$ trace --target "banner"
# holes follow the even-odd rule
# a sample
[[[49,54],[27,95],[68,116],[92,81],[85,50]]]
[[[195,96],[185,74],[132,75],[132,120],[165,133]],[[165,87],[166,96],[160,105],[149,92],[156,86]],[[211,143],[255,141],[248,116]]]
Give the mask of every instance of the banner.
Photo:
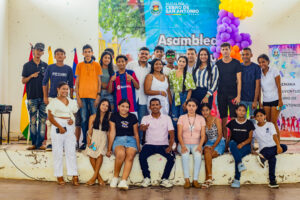
[[[282,110],[277,121],[280,131],[281,138],[296,139],[300,139],[300,125],[299,127],[300,119],[300,80],[299,82],[300,74],[300,44],[284,44],[280,45],[269,45],[270,66],[278,69],[280,73],[281,79],[282,96],[283,102],[287,109]]]

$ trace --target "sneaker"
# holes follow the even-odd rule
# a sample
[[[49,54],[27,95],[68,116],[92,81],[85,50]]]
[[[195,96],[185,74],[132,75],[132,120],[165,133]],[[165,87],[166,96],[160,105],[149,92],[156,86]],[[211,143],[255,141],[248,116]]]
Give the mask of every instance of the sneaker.
[[[271,188],[279,188],[279,186],[276,181],[271,181],[268,186]]]
[[[81,150],[85,150],[86,148],[86,144],[82,144],[79,149]]]
[[[46,151],[52,151],[52,144],[50,144],[46,147]]]
[[[258,154],[257,159],[258,162],[263,169],[265,167],[265,163],[266,159],[260,154]]]
[[[46,147],[43,145],[39,147],[39,150],[46,150]]]
[[[151,185],[151,181],[150,178],[147,177],[146,179],[145,177],[141,185],[141,186],[145,188]]]
[[[231,185],[232,188],[240,188],[240,181],[235,179],[234,180]]]
[[[113,177],[110,183],[110,187],[115,188],[116,188],[118,184],[119,178],[115,177]]]
[[[118,188],[124,190],[128,190],[128,188],[129,188],[126,180],[121,180],[118,185]]]
[[[29,150],[35,150],[36,148],[36,146],[34,145],[31,146],[26,149]]]
[[[168,188],[172,187],[174,185],[167,179],[163,179],[160,184],[160,186],[162,186]]]
[[[238,164],[238,168],[239,172],[245,171],[247,169],[243,163],[242,162]]]

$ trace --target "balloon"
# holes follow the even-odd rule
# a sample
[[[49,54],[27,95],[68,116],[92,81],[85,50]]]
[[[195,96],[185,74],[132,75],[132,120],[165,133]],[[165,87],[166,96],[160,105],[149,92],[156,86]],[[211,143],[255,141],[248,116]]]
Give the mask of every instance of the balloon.
[[[218,18],[217,23],[218,25],[222,24],[221,18]]]
[[[228,12],[222,9],[221,8],[218,14],[220,18],[221,18],[227,15]]]
[[[232,48],[233,51],[238,52],[240,51],[239,47],[236,45],[235,44]]]
[[[236,44],[236,46],[240,49],[241,49],[241,45],[238,41]]]
[[[240,24],[240,20],[238,19],[234,19],[233,23],[237,28]]]
[[[241,44],[241,48],[243,49],[251,45],[249,43],[248,41],[242,41]]]
[[[236,45],[235,44],[235,41],[233,39],[229,39],[231,40],[228,40],[228,43],[232,46]]]
[[[217,30],[219,33],[227,31],[226,30],[226,29],[224,25],[222,24],[223,25],[219,25],[217,26]]]
[[[216,48],[216,53],[220,53],[221,51],[221,47],[219,46],[217,47]]]
[[[235,18],[233,14],[234,13],[228,12],[228,16],[230,19],[234,19]]]
[[[229,26],[226,27],[226,32],[229,33],[231,33],[232,32],[232,28]]]
[[[242,36],[238,34],[238,35],[235,36],[235,40],[236,42],[240,42],[242,40]]]
[[[210,50],[212,51],[210,52],[216,52],[216,46],[211,46]]]
[[[230,38],[230,34],[226,33],[221,33],[220,37],[223,42],[224,40],[224,42],[228,40]]]
[[[230,23],[231,25],[231,19],[229,17],[225,17],[222,19],[222,23],[225,23],[229,25]]]
[[[217,46],[220,46],[223,42],[221,40],[217,40],[216,43]]]
[[[219,57],[219,53],[213,53],[214,58],[218,58]]]
[[[245,0],[222,0],[219,6],[219,8],[228,12],[228,17],[232,18],[232,16],[240,19],[244,19],[247,17],[248,17],[252,16],[253,12],[253,10],[252,12],[253,4],[252,2],[248,2]],[[226,14],[224,13],[223,13],[222,14]],[[221,16],[224,17],[223,15]],[[229,14],[230,13],[232,14]]]
[[[232,32],[237,32],[238,30],[238,28],[234,25],[236,24],[230,24],[230,28],[232,29]]]

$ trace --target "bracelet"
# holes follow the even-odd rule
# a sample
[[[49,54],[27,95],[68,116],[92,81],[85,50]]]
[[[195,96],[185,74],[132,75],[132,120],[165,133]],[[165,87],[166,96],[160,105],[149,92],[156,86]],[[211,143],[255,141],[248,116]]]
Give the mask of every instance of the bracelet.
[[[210,96],[208,93],[205,97],[209,98]]]

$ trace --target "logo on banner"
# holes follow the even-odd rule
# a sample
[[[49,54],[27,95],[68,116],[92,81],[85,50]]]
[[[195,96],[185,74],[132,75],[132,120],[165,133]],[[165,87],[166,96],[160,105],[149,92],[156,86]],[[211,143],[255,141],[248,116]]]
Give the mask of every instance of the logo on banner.
[[[150,9],[151,7],[151,13],[154,15],[159,15],[162,11],[162,6],[160,2],[158,1],[153,1],[151,4]]]
[[[272,56],[276,59],[278,59],[280,55],[280,51],[279,48],[274,48],[272,51]]]

